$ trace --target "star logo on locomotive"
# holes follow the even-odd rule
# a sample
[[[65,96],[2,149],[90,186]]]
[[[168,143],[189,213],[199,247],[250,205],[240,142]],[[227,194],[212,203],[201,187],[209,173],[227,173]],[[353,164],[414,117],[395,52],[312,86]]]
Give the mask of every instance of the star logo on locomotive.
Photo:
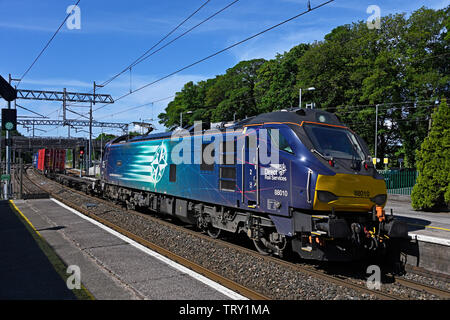
[[[163,143],[157,149],[155,153],[154,157],[150,164],[150,176],[153,183],[158,183],[161,179],[164,173],[165,169],[167,165],[167,151]]]

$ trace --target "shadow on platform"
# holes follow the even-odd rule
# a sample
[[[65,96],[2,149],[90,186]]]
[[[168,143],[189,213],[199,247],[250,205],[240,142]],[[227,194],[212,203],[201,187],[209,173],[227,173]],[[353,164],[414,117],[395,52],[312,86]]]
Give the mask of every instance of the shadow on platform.
[[[396,216],[395,218],[404,222],[407,223],[409,232],[421,230],[425,230],[427,225],[428,227],[431,223],[431,221],[424,219],[407,217],[403,216]]]
[[[0,201],[0,299],[3,300],[75,300],[76,298],[72,291],[67,288],[66,284],[62,278],[57,272],[30,232],[31,228],[27,228],[21,218],[11,207],[8,201]]]

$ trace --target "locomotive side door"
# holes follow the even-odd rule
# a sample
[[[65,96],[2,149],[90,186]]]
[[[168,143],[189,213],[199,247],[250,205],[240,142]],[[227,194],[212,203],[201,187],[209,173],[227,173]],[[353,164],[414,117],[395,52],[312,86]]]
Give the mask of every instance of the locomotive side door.
[[[241,202],[246,206],[250,208],[257,208],[259,204],[259,180],[258,173],[259,169],[258,164],[258,143],[255,129],[245,136],[243,145],[241,151],[241,158],[243,162],[242,167],[241,187]]]
[[[289,140],[285,137],[284,132],[281,128],[269,125],[270,126],[264,126],[260,133],[259,176],[259,182],[260,196],[262,200],[260,206],[268,212],[281,215],[289,215],[289,205],[291,201],[291,160],[295,159],[294,153],[290,145]]]
[[[108,177],[108,175],[109,171],[107,167],[110,151],[111,147],[109,146],[110,147],[105,146],[103,152],[100,171],[101,173],[101,177],[104,178]]]

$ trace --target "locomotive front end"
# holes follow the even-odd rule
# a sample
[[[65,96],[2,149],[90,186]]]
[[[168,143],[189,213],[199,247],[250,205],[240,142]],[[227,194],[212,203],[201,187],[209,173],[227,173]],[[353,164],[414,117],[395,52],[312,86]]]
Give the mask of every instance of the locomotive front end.
[[[387,199],[386,189],[384,180],[373,178],[375,177],[358,174],[352,174],[338,173],[332,176],[324,175],[318,175],[316,183],[315,194],[313,206],[313,210],[322,211],[330,211],[334,209],[336,211],[361,212],[367,212],[375,205],[384,207]]]
[[[385,250],[392,238],[407,238],[407,227],[405,223],[395,219],[392,215],[386,215],[384,209],[387,199],[387,192],[384,179],[375,169],[366,144],[358,135],[340,123],[334,115],[320,110],[309,116],[315,116],[315,121],[302,121],[300,126],[293,128],[302,144],[306,147],[309,164],[310,177],[307,181],[307,191],[309,198],[304,210],[300,209],[293,213],[294,226],[297,236],[293,241],[293,249],[304,258],[324,260],[346,260],[365,255],[370,251]]]

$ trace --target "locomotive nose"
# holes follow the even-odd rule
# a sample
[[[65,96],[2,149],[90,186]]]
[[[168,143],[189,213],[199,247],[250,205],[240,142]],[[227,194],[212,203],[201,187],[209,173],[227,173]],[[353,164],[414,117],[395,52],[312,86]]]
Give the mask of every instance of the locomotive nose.
[[[349,211],[358,212],[369,211],[375,204],[384,207],[387,197],[385,183],[383,179],[377,179],[370,176],[347,174],[337,174],[332,176],[324,175],[318,175],[316,184],[314,201],[313,206],[313,210],[331,211],[333,207],[335,211]]]

